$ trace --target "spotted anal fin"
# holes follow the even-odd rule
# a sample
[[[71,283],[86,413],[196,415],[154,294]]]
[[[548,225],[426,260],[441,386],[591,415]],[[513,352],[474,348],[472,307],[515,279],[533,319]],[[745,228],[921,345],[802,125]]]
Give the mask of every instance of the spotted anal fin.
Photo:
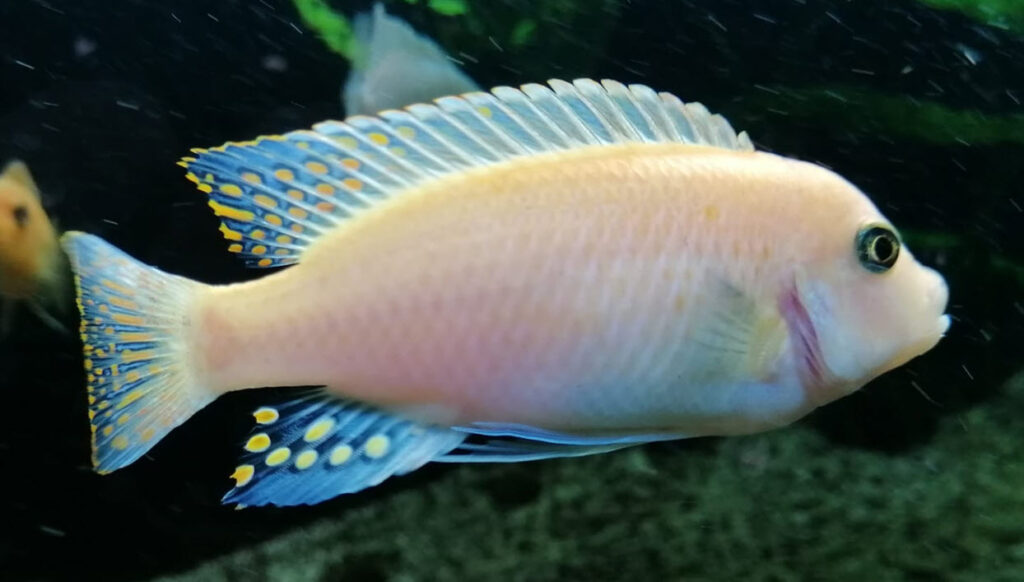
[[[463,441],[465,434],[444,427],[419,423],[364,405],[333,396],[318,388],[282,405],[261,407],[254,412],[256,425],[244,446],[244,453],[232,476],[237,484],[223,497],[223,502],[245,506],[275,505],[282,506],[313,504],[347,493],[353,493],[378,484],[391,476],[405,474],[450,451]]]
[[[724,118],[710,113],[701,103],[683,103],[671,94],[657,93],[646,86],[580,79],[571,83],[552,79],[547,85],[527,84],[518,89],[505,87],[436,99],[432,104],[418,104],[369,116],[352,116],[343,121],[324,121],[310,129],[198,150],[178,163],[188,170],[187,176],[208,197],[232,252],[241,254],[252,267],[276,267],[298,262],[305,248],[320,236],[357,218],[371,207],[447,175],[545,153],[622,144],[678,143],[752,152],[753,146],[745,133],[736,133]]]

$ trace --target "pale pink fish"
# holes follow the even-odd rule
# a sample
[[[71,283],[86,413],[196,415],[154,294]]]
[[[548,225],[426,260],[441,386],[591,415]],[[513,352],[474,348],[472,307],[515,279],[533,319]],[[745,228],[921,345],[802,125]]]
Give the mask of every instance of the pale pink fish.
[[[328,387],[260,408],[227,501],[248,505],[311,503],[370,486],[431,461],[511,461],[588,454],[655,440],[755,432],[785,425],[935,346],[948,327],[946,283],[935,271],[918,264],[868,197],[838,175],[815,165],[757,151],[721,117],[643,86],[583,80],[475,93],[294,132],[200,151],[182,162],[219,217],[231,250],[258,267],[294,266],[249,283],[207,286],[142,265],[94,236],[74,232],[63,239],[79,279],[96,469],[106,472],[128,465],[177,425],[224,392],[254,387],[322,385]]]

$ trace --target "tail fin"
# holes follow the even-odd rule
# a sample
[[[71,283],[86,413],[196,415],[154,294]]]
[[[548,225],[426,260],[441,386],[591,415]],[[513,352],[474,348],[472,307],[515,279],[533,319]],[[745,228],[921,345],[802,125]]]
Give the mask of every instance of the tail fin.
[[[139,262],[98,237],[78,232],[68,232],[60,239],[72,263],[79,306],[92,435],[93,465],[97,472],[107,473],[130,464],[145,453],[168,433],[214,399],[216,395],[196,382],[191,366],[187,337],[190,305],[203,284],[162,272]]]

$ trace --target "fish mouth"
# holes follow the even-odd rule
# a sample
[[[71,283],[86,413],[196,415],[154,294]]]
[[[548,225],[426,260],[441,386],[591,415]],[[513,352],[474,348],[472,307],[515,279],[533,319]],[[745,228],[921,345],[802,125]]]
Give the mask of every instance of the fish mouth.
[[[828,395],[826,388],[835,384],[836,380],[825,362],[818,335],[812,319],[801,298],[797,285],[793,283],[782,295],[779,302],[779,310],[789,330],[792,348],[802,384],[807,392],[808,397],[815,406],[820,406],[834,399]]]

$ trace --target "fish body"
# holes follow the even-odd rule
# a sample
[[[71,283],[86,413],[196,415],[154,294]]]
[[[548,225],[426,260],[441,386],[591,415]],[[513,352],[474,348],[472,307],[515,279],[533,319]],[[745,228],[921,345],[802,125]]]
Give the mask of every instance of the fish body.
[[[92,236],[72,234],[65,241],[79,279],[97,468],[110,471],[133,461],[163,434],[223,392],[253,387],[323,385],[325,390],[280,406],[262,407],[227,499],[245,504],[305,504],[367,487],[430,461],[510,461],[590,454],[654,440],[756,432],[787,424],[932,347],[948,327],[946,286],[940,275],[916,262],[866,195],[828,169],[754,150],[748,138],[702,108],[636,85],[552,82],[551,89],[535,85],[443,100],[380,118],[352,118],[289,134],[204,150],[182,161],[200,190],[208,193],[230,247],[257,267],[291,267],[252,282],[210,287],[148,268]]]
[[[338,394],[381,405],[423,404],[449,424],[505,421],[573,431],[683,430],[692,435],[752,431],[801,415],[814,405],[813,390],[836,388],[802,384],[778,305],[796,283],[794,255],[807,253],[808,232],[849,212],[848,204],[824,205],[801,226],[785,221],[765,225],[764,216],[798,215],[809,197],[833,195],[847,186],[819,168],[771,155],[671,144],[596,147],[516,160],[501,167],[431,182],[373,210],[354,224],[314,242],[295,268],[253,283],[211,289],[195,315],[207,386],[221,391],[261,385],[327,385]],[[736,314],[756,319],[754,327],[737,329],[728,324]],[[802,183],[791,178],[803,171],[813,175]],[[749,237],[754,228],[764,231],[758,240]]]

